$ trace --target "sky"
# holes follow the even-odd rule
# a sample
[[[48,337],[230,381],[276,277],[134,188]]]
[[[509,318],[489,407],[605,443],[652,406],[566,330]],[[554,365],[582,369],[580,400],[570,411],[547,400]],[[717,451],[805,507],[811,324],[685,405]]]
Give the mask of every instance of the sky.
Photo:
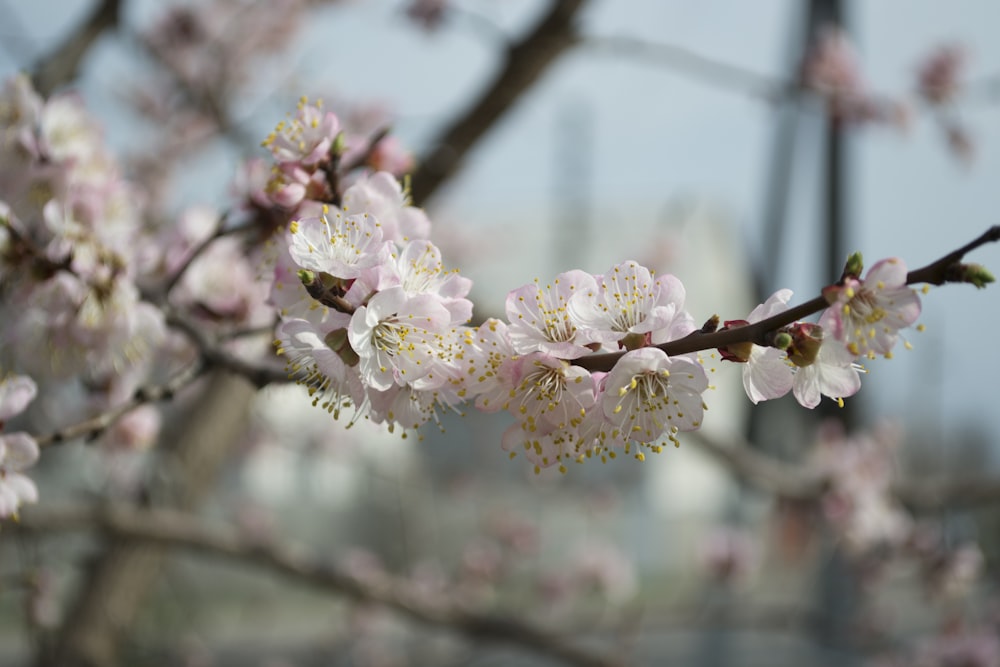
[[[582,47],[565,55],[470,155],[466,169],[430,204],[432,217],[469,262],[462,270],[481,283],[476,292],[488,309],[498,309],[507,290],[572,267],[599,272],[616,262],[648,252],[663,233],[673,238],[675,264],[691,272],[691,310],[709,314],[741,302],[745,278],[722,272],[755,257],[772,264],[780,254],[760,241],[775,112],[770,104],[686,71],[632,57]],[[243,119],[263,136],[301,94],[378,102],[393,112],[395,133],[419,151],[442,125],[471,99],[499,61],[497,36],[522,31],[544,5],[540,0],[466,0],[455,4],[485,21],[459,17],[432,35],[417,30],[404,19],[398,1],[358,0],[322,11],[282,61],[285,82],[261,84],[260,100]],[[975,140],[975,158],[966,165],[948,153],[934,118],[918,113],[906,131],[887,127],[858,128],[849,137],[849,240],[869,261],[897,254],[914,267],[932,260],[996,224],[1000,168],[1000,88],[991,99],[967,99],[959,109]],[[977,424],[1000,441],[1000,411],[996,410],[1000,355],[992,341],[1000,322],[1000,287],[978,292],[967,285],[933,290],[924,300],[926,333],[909,336],[916,350],[873,363],[860,397],[878,413],[914,422],[933,421],[945,449],[950,435]],[[584,14],[585,35],[629,37],[672,45],[769,76],[784,77],[802,4],[796,0],[702,0],[593,0]],[[900,95],[911,89],[917,62],[938,45],[961,42],[970,54],[969,78],[975,82],[1000,73],[1000,44],[995,37],[1000,5],[992,1],[883,0],[848,3],[848,29],[856,41],[865,77],[873,90]],[[790,227],[776,275],[805,300],[819,289],[817,226],[819,169],[813,118],[805,115],[791,184]],[[7,76],[44,52],[89,4],[47,0],[20,4],[7,0],[0,7],[22,28],[1,27],[0,75]],[[80,87],[89,107],[104,120],[111,145],[126,146],[142,139],[118,112],[121,77],[137,71],[127,42],[106,40],[90,55]],[[206,172],[230,174],[234,156],[211,152],[193,175],[181,198],[211,198],[226,190]],[[565,224],[567,202],[583,212],[576,234],[591,243],[568,243],[557,224]],[[143,24],[163,3],[146,0],[130,3],[129,24]],[[981,249],[970,258],[1000,272],[1000,246]],[[685,226],[677,223],[685,207],[693,216]],[[734,286],[715,288],[721,274]],[[716,262],[744,250],[748,257]],[[714,286],[698,293],[695,280]],[[746,313],[720,312],[726,320]]]

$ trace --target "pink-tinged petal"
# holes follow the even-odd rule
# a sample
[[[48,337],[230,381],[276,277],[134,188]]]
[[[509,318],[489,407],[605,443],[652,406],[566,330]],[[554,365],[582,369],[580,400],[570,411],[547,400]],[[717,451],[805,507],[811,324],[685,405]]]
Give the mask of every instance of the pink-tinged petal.
[[[905,285],[908,271],[905,262],[898,258],[889,258],[878,261],[870,268],[865,277],[864,284],[870,288],[876,287],[880,289]]]
[[[744,387],[748,397],[755,404],[761,401],[774,399],[785,395],[792,389],[793,381],[793,370],[788,366],[785,353],[779,349],[754,346],[748,361],[744,366],[742,375]]]
[[[780,289],[770,296],[764,303],[757,306],[747,317],[747,321],[751,323],[756,323],[785,311],[787,310],[787,305],[793,294],[792,290],[788,289]]]
[[[29,376],[14,376],[0,382],[0,421],[4,421],[22,412],[37,394],[37,385]]]
[[[18,473],[8,472],[4,479],[0,484],[6,484],[11,488],[21,504],[26,503],[35,503],[38,499],[38,494],[37,487],[33,481],[25,475]]]
[[[921,312],[921,303],[918,293],[912,289],[904,287],[893,290],[885,290],[882,295],[889,305],[888,311],[893,327],[900,329],[910,326],[918,319]]]
[[[0,467],[9,471],[21,471],[35,464],[39,457],[39,449],[34,437],[22,432],[3,434],[0,438],[5,446],[5,451],[0,462]]]

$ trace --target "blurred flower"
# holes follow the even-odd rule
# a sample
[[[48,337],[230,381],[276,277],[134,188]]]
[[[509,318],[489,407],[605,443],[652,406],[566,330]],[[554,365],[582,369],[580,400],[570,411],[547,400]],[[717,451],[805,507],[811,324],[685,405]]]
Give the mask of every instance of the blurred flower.
[[[967,53],[964,47],[958,44],[949,44],[937,48],[922,62],[918,69],[918,90],[924,98],[936,104],[940,104],[953,100],[962,87],[961,77],[967,61]]]
[[[38,492],[34,482],[21,472],[34,465],[39,456],[39,448],[34,438],[27,433],[17,432],[8,434],[0,434],[0,519],[16,515],[20,506],[25,503],[37,502]],[[0,429],[6,420],[21,413],[37,394],[37,386],[30,377],[14,375],[0,380]]]
[[[700,550],[700,563],[712,578],[723,582],[730,583],[742,580],[754,566],[757,556],[751,535],[745,530],[728,526],[714,528],[702,542]]]

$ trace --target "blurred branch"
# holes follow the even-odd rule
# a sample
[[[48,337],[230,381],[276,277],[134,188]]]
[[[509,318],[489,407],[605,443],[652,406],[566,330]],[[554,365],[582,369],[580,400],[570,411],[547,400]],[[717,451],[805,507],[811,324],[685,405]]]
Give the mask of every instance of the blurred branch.
[[[468,110],[453,121],[432,141],[430,152],[418,161],[419,166],[412,179],[411,194],[415,204],[423,206],[439,187],[459,170],[465,156],[471,149],[517,101],[575,41],[574,21],[585,0],[553,0],[550,9],[533,30],[520,40],[509,47],[505,62],[493,80]]]
[[[712,59],[675,45],[657,42],[652,42],[625,36],[580,36],[578,46],[600,53],[640,59],[667,66],[678,73],[685,74],[704,82],[729,89],[735,89],[770,103],[776,103],[807,90],[796,82],[767,76],[740,66]]]
[[[121,5],[121,0],[102,0],[91,16],[74,31],[52,52],[44,57],[35,65],[33,79],[35,88],[43,97],[47,97],[57,88],[75,79],[86,52],[106,30],[116,29],[119,24]]]
[[[597,667],[619,664],[617,660],[592,654],[566,643],[557,636],[514,618],[477,613],[449,604],[433,604],[422,600],[399,582],[387,578],[374,581],[363,581],[329,564],[304,554],[301,549],[250,539],[227,527],[206,524],[186,513],[170,510],[148,510],[119,505],[109,505],[102,507],[35,507],[23,512],[17,529],[29,532],[52,532],[97,529],[120,539],[136,540],[165,547],[175,547],[263,567],[306,584],[356,601],[382,605],[419,623],[460,633],[472,639],[517,645],[572,665]]]
[[[287,372],[274,366],[257,365],[228,352],[208,339],[198,326],[177,313],[167,313],[168,324],[184,333],[198,349],[199,359],[179,372],[163,384],[144,386],[135,391],[131,399],[124,403],[95,416],[54,432],[36,437],[39,447],[45,447],[65,443],[82,437],[93,439],[101,435],[127,413],[144,404],[170,400],[181,390],[212,370],[223,370],[242,377],[258,389],[271,384],[281,384],[289,381]],[[266,328],[252,333],[267,333]]]
[[[208,370],[207,365],[200,363],[192,363],[164,384],[144,386],[136,390],[131,399],[125,403],[96,416],[52,433],[36,437],[39,448],[68,442],[81,437],[96,439],[128,412],[145,404],[172,399],[177,392],[191,384]]]
[[[197,347],[204,364],[211,368],[228,371],[242,377],[259,389],[271,384],[289,382],[288,374],[283,370],[274,366],[258,365],[230,353],[208,338],[198,325],[173,309],[167,312],[167,324],[184,333]]]
[[[762,453],[747,442],[737,438],[725,443],[714,439],[699,431],[688,435],[697,441],[698,447],[719,461],[738,479],[760,490],[781,498],[796,500],[817,500],[829,487],[829,479],[818,470],[804,463],[792,463],[781,461]],[[927,512],[1000,503],[1000,477],[940,476],[897,480],[892,487],[893,494],[905,506],[914,511]]]
[[[827,480],[818,472],[805,465],[781,461],[764,454],[750,446],[747,442],[735,437],[729,442],[725,443],[712,438],[700,430],[688,435],[696,440],[700,449],[706,452],[723,464],[737,479],[777,497],[792,499],[814,499],[819,497],[827,486]]]

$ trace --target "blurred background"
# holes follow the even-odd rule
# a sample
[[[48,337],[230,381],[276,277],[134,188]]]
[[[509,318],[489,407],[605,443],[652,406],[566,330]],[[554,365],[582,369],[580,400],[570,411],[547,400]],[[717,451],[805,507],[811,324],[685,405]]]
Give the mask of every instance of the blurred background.
[[[419,601],[525,623],[577,646],[586,657],[539,649],[516,635],[417,621],[379,604],[291,580],[264,564],[223,562],[181,549],[156,556],[135,579],[99,578],[144,558],[99,535],[42,531],[0,532],[0,646],[2,664],[46,664],[47,648],[83,634],[109,649],[79,651],[80,665],[503,665],[592,664],[609,655],[627,665],[1000,665],[996,588],[999,419],[996,295],[958,284],[931,290],[923,300],[926,331],[906,334],[914,349],[869,363],[862,390],[841,411],[834,403],[806,412],[789,397],[753,408],[743,395],[739,369],[716,360],[706,428],[659,456],[535,473],[499,448],[504,415],[456,414],[406,440],[360,421],[348,430],[287,385],[232,393],[248,408],[220,438],[229,441],[198,500],[136,491],[172,474],[155,453],[73,444],[45,454],[40,480],[43,502],[136,502],[176,506],[266,544],[293,545],[365,582],[393,580]],[[915,269],[962,245],[995,224],[1000,160],[1000,5],[990,2],[795,0],[677,2],[670,0],[440,0],[11,2],[2,6],[0,74],[32,73],[39,88],[80,95],[158,218],[176,221],[198,206],[221,210],[231,203],[235,171],[303,95],[321,99],[359,133],[386,129],[415,160],[412,196],[428,211],[447,262],[472,279],[477,320],[501,315],[508,290],[574,267],[598,273],[628,258],[681,277],[695,321],[741,319],[776,289],[790,286],[802,302],[839,277],[847,253],[860,249],[868,262],[897,255]],[[198,407],[196,399],[167,406],[163,441],[178,437]],[[987,246],[969,258],[997,270],[1000,250]],[[51,73],[54,52],[75,68],[70,77]]]

